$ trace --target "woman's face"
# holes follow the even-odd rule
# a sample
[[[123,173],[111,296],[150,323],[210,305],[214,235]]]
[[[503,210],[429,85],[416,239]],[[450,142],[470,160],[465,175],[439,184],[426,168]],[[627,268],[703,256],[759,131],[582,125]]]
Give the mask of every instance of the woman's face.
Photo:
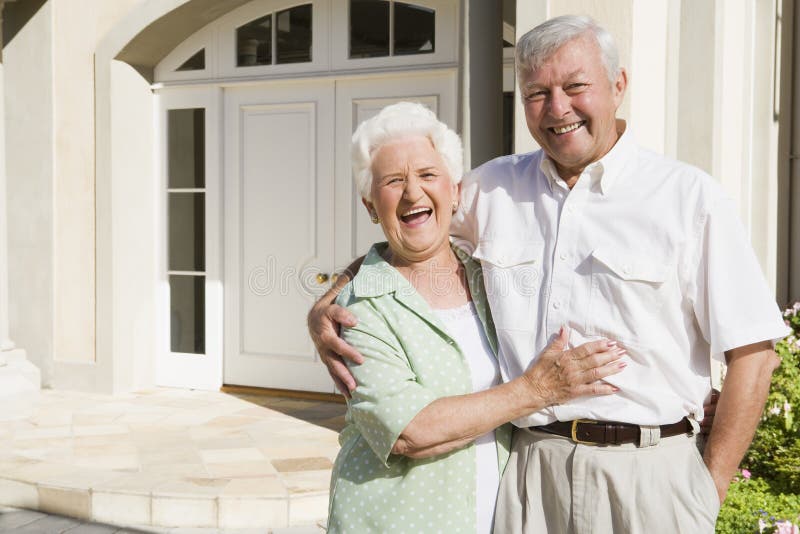
[[[372,201],[363,201],[368,210],[379,218],[384,233],[394,254],[407,261],[419,261],[431,258],[449,245],[449,228],[454,205],[458,198],[458,186],[453,183],[442,158],[435,150],[430,140],[423,136],[409,136],[381,145],[373,155],[371,171],[373,175],[371,190]]]

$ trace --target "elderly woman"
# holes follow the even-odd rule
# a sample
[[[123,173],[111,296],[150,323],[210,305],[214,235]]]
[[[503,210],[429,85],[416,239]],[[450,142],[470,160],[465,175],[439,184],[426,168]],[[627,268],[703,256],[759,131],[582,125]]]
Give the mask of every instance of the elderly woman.
[[[356,275],[342,290],[337,301],[358,318],[358,325],[343,329],[342,338],[364,356],[363,364],[350,366],[358,384],[348,404],[347,425],[340,437],[341,449],[332,474],[328,532],[491,532],[499,476],[508,456],[510,437],[509,421],[543,408],[581,395],[611,394],[616,388],[599,380],[622,370],[624,364],[617,361],[625,351],[606,339],[566,351],[564,332],[522,376],[502,385],[495,352],[497,344],[478,264],[450,243],[448,232],[451,216],[458,204],[462,154],[459,137],[436,119],[434,114],[419,104],[397,103],[360,125],[353,137],[353,174],[373,223],[380,224],[388,242],[373,245]]]

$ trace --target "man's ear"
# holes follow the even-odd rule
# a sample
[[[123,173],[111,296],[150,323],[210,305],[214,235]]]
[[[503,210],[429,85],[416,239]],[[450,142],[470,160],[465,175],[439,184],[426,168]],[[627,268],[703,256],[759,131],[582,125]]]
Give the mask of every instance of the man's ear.
[[[621,105],[627,86],[627,73],[624,67],[620,67],[618,75],[616,80],[613,85],[613,88],[615,104],[617,108]]]

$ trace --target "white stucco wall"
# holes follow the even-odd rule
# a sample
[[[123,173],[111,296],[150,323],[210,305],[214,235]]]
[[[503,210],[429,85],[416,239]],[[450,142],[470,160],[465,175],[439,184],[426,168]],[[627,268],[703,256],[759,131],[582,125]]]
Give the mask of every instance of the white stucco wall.
[[[29,359],[42,371],[44,385],[102,390],[113,388],[109,370],[96,362],[95,123],[95,52],[106,33],[142,0],[85,0],[80,10],[66,0],[49,0],[25,23],[3,51],[6,74],[6,127],[12,133],[7,140],[7,166],[9,177],[9,265],[10,327],[12,339],[27,351]],[[118,133],[120,146],[136,147],[152,141],[146,132],[132,130]],[[145,156],[133,149],[123,154],[133,172],[151,171],[148,152]],[[143,108],[133,99],[129,108],[149,124],[152,111]],[[142,78],[137,75],[122,90],[133,87],[149,95],[149,88],[142,89]],[[149,341],[145,334],[129,340],[131,349]],[[143,213],[146,218],[139,230],[146,232],[151,216]],[[128,368],[127,381],[136,381],[138,375]],[[131,327],[142,334],[134,320]]]
[[[96,41],[96,22],[83,10],[77,10],[66,2],[52,2],[53,20],[53,116],[54,142],[54,247],[54,335],[53,358],[59,361],[94,362],[94,194],[93,47]]]
[[[10,334],[15,343],[27,351],[28,359],[42,371],[43,383],[48,384],[52,374],[53,332],[53,282],[54,278],[53,245],[53,138],[52,117],[53,113],[52,40],[52,4],[44,4],[5,47],[3,53],[5,76],[6,162],[7,177],[9,240],[9,296]]]

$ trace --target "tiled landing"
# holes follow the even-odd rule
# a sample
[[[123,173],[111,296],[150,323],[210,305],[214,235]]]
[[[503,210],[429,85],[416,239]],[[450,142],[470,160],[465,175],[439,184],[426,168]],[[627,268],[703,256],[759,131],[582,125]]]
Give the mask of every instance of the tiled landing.
[[[196,527],[224,529],[277,528],[324,525],[331,465],[338,451],[337,431],[343,424],[344,405],[299,400],[172,389],[157,389],[117,397],[43,390],[33,416],[26,420],[0,423],[0,504],[121,526],[163,529]]]

